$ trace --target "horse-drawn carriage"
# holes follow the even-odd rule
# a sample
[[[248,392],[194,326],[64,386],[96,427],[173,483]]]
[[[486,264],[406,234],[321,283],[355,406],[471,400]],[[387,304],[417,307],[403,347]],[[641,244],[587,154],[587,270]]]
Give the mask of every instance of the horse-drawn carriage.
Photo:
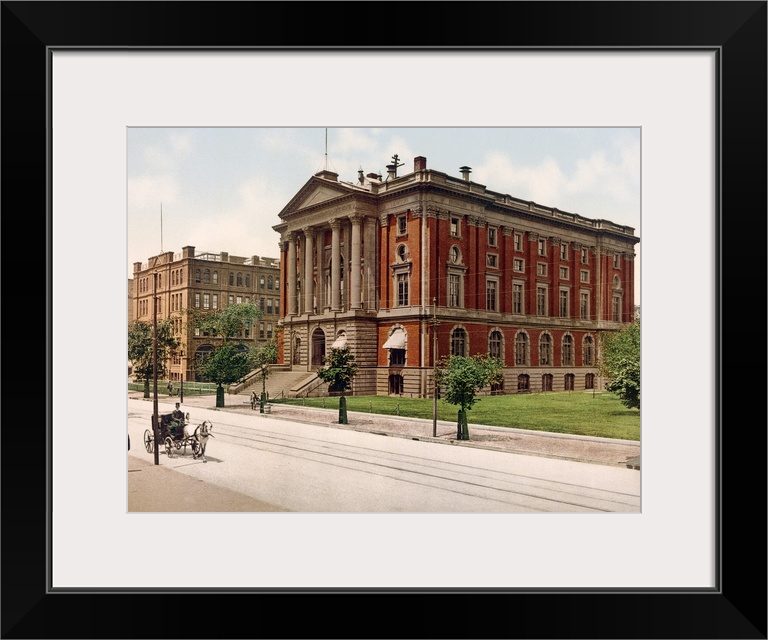
[[[174,418],[172,414],[159,414],[158,419],[158,441],[165,447],[165,451],[169,458],[173,455],[173,450],[183,450],[182,455],[186,455],[186,447],[190,445],[193,455],[193,459],[201,458],[206,463],[205,452],[208,438],[212,437],[212,424],[208,419],[196,426],[188,424],[189,414],[180,419]],[[148,453],[153,453],[155,440],[152,429],[147,429],[144,434],[144,444]]]

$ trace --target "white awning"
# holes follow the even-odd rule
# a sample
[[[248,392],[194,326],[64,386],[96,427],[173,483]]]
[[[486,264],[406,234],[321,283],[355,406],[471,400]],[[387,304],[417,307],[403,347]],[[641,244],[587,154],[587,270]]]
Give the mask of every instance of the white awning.
[[[347,339],[345,333],[341,333],[336,339],[331,346],[331,348],[341,348],[345,347]]]
[[[406,334],[403,329],[397,328],[392,334],[383,345],[383,349],[406,349]]]

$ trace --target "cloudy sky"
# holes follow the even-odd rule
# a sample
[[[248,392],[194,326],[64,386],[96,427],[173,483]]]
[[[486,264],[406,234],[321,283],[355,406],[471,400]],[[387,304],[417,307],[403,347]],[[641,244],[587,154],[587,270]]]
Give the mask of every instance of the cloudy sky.
[[[127,134],[128,159],[127,248],[129,276],[134,262],[144,262],[162,250],[180,252],[183,246],[192,245],[199,251],[278,257],[278,236],[271,227],[279,222],[278,213],[313,174],[325,168],[338,172],[340,181],[356,182],[358,169],[386,175],[386,167],[395,153],[403,164],[398,175],[412,172],[414,156],[426,156],[428,168],[460,177],[459,166],[471,166],[471,178],[492,190],[559,209],[634,227],[640,238],[640,128],[129,128]],[[635,297],[639,305],[639,281],[637,277]],[[639,273],[640,244],[636,246]]]

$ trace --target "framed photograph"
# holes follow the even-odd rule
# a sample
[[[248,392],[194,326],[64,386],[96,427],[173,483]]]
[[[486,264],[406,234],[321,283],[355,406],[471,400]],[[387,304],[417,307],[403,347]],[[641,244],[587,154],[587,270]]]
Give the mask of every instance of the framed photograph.
[[[200,3],[2,2],[4,189],[7,222],[6,297],[38,331],[46,346],[29,359],[7,350],[6,407],[22,409],[3,429],[3,638],[279,637],[766,638],[765,428],[754,417],[752,361],[725,330],[723,311],[765,306],[764,287],[755,292],[756,273],[765,273],[766,151],[766,3],[527,2],[458,4]],[[641,130],[642,446],[642,511],[589,519],[576,514],[291,514],[127,513],[124,435],[128,129],[155,127],[632,127]],[[15,238],[31,210],[43,219],[45,250]],[[29,411],[42,411],[44,425],[25,419]],[[38,289],[45,289],[45,310],[39,310]],[[350,32],[348,18],[362,27]]]

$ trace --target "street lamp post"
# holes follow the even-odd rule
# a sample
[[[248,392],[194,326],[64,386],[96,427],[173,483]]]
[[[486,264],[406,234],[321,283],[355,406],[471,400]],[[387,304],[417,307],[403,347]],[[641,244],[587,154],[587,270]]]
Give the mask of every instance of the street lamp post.
[[[437,327],[439,323],[436,318],[436,298],[433,298],[433,317],[432,321],[433,331],[433,380],[434,384],[433,399],[433,437],[436,437],[437,433],[437,401],[438,391],[437,368],[438,351],[437,332]]]
[[[159,466],[159,444],[158,421],[158,387],[157,364],[157,272],[153,272],[153,277],[153,419],[154,449],[154,464]]]

